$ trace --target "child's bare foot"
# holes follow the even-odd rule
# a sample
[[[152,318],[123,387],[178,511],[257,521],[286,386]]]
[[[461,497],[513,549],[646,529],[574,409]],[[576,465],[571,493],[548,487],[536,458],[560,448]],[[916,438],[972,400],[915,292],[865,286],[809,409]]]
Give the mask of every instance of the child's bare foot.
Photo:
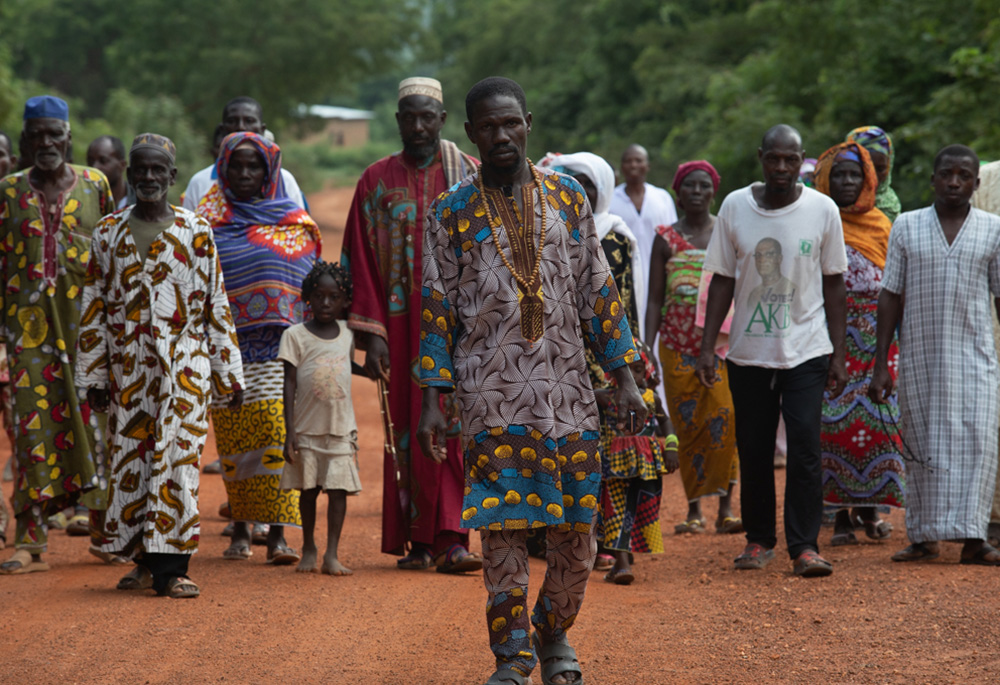
[[[340,563],[336,557],[325,556],[324,559],[321,571],[324,574],[335,576],[343,576],[352,575],[353,571]]]
[[[317,563],[318,551],[314,548],[312,549],[304,548],[301,559],[295,570],[300,573],[318,573]]]

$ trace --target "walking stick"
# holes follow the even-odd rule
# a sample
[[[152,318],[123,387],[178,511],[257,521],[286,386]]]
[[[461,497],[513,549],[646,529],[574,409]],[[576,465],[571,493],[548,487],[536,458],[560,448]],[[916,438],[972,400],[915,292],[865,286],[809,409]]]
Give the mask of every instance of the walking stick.
[[[392,456],[395,471],[397,483],[401,481],[402,476],[394,438],[394,429],[389,406],[388,391],[387,383],[380,376],[377,380],[380,402],[380,410],[383,421],[384,434],[385,438],[384,443],[384,450]],[[400,489],[401,500],[403,495],[401,487]]]

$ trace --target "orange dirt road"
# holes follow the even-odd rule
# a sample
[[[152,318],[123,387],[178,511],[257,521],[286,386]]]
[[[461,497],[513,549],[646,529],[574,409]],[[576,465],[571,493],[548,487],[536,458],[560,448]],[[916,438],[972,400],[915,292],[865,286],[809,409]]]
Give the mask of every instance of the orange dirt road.
[[[216,513],[226,496],[220,475],[202,476],[202,544],[191,564],[191,575],[203,588],[196,600],[174,600],[113,589],[125,569],[103,565],[87,553],[87,540],[52,532],[49,550],[50,573],[0,577],[0,683],[280,683],[477,685],[493,671],[484,612],[485,594],[480,576],[450,577],[432,572],[397,572],[394,558],[380,554],[382,431],[373,383],[356,378],[354,388],[361,446],[362,496],[349,499],[341,558],[356,574],[345,578],[296,574],[291,567],[266,567],[262,546],[248,562],[223,561],[223,521]],[[678,475],[666,476],[662,512],[666,554],[637,558],[635,585],[611,586],[594,574],[581,616],[570,635],[590,685],[685,683],[986,683],[1000,680],[1000,569],[958,566],[958,545],[944,545],[941,561],[919,565],[893,564],[888,556],[906,543],[901,512],[889,517],[897,528],[891,541],[824,549],[836,572],[827,579],[797,580],[780,544],[776,560],[762,572],[734,572],[731,561],[743,547],[743,536],[673,536],[673,527],[687,511]],[[311,207],[326,236],[324,256],[338,258],[343,222],[353,191],[339,188],[310,196]],[[544,563],[531,560],[533,592],[540,581]],[[325,541],[325,503],[322,499],[317,538]],[[215,460],[214,438],[209,438],[204,460]],[[288,542],[299,549],[302,535],[293,529]],[[0,459],[6,460],[10,446],[0,437]],[[711,527],[716,504],[704,505]],[[820,544],[827,545],[832,530],[824,528]],[[11,496],[11,483],[2,484],[4,497]]]

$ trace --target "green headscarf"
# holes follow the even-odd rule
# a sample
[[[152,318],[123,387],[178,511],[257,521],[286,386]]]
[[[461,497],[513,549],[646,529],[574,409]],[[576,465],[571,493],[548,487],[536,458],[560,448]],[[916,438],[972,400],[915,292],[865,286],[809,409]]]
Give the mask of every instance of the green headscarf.
[[[894,154],[891,136],[878,126],[863,126],[854,129],[845,137],[845,142],[854,142],[860,145],[870,152],[878,152],[888,157],[889,171],[885,180],[877,188],[875,206],[880,209],[893,223],[901,211],[901,204],[897,195],[891,187],[892,169],[894,162]]]

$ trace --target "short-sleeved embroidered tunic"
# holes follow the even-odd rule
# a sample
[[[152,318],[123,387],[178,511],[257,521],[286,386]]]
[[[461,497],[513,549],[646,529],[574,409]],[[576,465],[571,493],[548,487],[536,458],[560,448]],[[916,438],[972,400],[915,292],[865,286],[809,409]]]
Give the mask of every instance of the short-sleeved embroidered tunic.
[[[607,372],[628,363],[635,355],[632,335],[616,286],[597,236],[590,208],[580,185],[569,176],[543,171],[546,230],[540,272],[543,313],[542,336],[531,342],[522,328],[519,286],[499,255],[474,175],[440,196],[430,215],[424,243],[421,350],[421,384],[455,391],[461,408],[465,458],[466,484],[462,518],[465,527],[496,530],[557,525],[583,532],[589,531],[598,501],[600,478],[598,413],[584,355],[585,341]],[[525,232],[511,202],[498,191],[487,189],[499,247],[512,262],[522,274],[530,274],[540,230],[541,210],[537,188],[530,183],[521,188],[524,215],[535,218]]]

